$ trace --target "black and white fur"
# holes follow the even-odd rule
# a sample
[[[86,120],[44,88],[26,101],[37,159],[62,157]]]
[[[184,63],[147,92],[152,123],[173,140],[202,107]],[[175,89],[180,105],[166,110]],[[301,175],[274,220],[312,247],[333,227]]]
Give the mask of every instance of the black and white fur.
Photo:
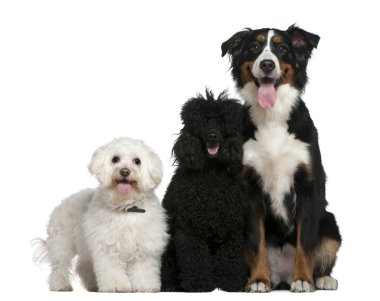
[[[312,51],[318,45],[319,37],[294,26],[285,31],[274,29],[246,30],[236,33],[228,40],[222,44],[222,56],[228,53],[231,59],[232,75],[238,91],[244,99],[249,117],[245,127],[247,141],[244,146],[244,164],[250,168],[250,179],[253,183],[251,188],[258,187],[253,193],[261,196],[261,208],[265,221],[265,231],[271,283],[272,288],[283,286],[284,283],[290,286],[292,291],[313,291],[315,286],[320,289],[337,289],[337,281],[329,275],[335,263],[336,253],[341,243],[341,236],[333,214],[326,211],[325,185],[326,179],[318,143],[318,133],[305,104],[300,96],[307,82],[306,67]],[[314,258],[313,279],[296,279],[293,271],[297,242],[297,226],[300,226],[300,242],[302,250]],[[275,101],[273,107],[263,108],[258,98],[260,85],[271,84],[275,90]],[[259,287],[256,282],[251,287]]]

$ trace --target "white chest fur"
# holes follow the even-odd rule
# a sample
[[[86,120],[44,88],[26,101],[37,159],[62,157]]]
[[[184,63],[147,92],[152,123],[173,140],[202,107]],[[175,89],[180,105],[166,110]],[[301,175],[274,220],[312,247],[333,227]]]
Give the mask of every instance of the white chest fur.
[[[151,196],[150,199],[136,203],[140,208],[144,208],[147,212],[143,213],[123,212],[111,210],[105,206],[99,201],[93,200],[84,216],[84,236],[93,251],[100,248],[108,255],[116,259],[124,267],[133,262],[155,254],[161,254],[166,244],[168,237],[164,211],[160,205],[158,200],[155,196]]]
[[[256,140],[251,139],[246,142],[244,146],[244,154],[243,163],[254,168],[256,172],[260,175],[262,182],[263,190],[270,195],[271,203],[271,207],[272,211],[276,216],[280,217],[286,222],[288,222],[288,214],[283,202],[285,194],[289,193],[293,184],[293,179],[295,171],[300,164],[307,164],[309,160],[308,145],[297,139],[293,135],[288,133],[286,127],[276,124],[268,124],[267,126],[259,127],[256,133]]]
[[[258,105],[254,87],[249,87],[247,83],[242,92],[246,100],[251,106],[250,112],[251,118],[257,127],[255,138],[247,141],[244,146],[244,152],[243,163],[254,168],[261,178],[263,190],[270,196],[272,213],[281,218],[287,223],[289,222],[288,213],[284,205],[284,196],[289,193],[293,185],[294,174],[299,165],[304,164],[308,164],[309,158],[308,144],[296,139],[293,134],[288,133],[287,121],[292,108],[296,103],[298,92],[293,88],[288,85],[280,86],[277,92],[276,103],[273,109],[263,109]]]

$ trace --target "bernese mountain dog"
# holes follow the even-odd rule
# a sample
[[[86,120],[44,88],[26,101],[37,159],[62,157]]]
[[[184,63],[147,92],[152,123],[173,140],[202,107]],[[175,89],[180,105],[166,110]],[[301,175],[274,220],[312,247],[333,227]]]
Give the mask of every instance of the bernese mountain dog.
[[[327,202],[325,196],[326,175],[322,163],[317,130],[306,106],[300,96],[308,80],[306,69],[313,50],[318,44],[320,37],[293,25],[285,31],[267,28],[258,30],[246,29],[235,34],[222,44],[222,56],[228,54],[230,58],[232,75],[239,93],[245,101],[247,116],[243,162],[247,168],[247,174],[255,201],[259,197],[261,216],[256,226],[260,235],[260,241],[249,256],[251,267],[250,277],[247,290],[254,292],[266,292],[272,289],[286,287],[295,292],[308,292],[317,289],[336,290],[338,283],[331,275],[341,243],[341,236],[334,215],[326,210]]]

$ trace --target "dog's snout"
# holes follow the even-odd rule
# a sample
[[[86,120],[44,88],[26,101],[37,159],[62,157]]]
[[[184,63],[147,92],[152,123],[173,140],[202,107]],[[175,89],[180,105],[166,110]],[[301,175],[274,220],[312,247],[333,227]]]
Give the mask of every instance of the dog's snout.
[[[214,132],[210,132],[212,133],[209,133],[208,139],[211,140],[216,140],[217,138],[217,134]]]
[[[123,177],[128,177],[130,173],[130,170],[127,168],[122,168],[120,171],[120,175]]]
[[[260,69],[265,73],[268,74],[274,70],[275,68],[275,63],[274,61],[269,59],[264,59],[266,60],[261,61],[259,65]]]

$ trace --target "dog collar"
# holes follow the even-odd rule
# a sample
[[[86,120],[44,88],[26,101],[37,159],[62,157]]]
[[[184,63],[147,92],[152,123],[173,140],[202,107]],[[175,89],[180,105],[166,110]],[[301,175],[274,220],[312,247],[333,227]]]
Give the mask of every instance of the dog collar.
[[[144,209],[140,208],[136,206],[132,206],[134,207],[124,208],[123,212],[124,210],[127,214],[129,212],[136,213],[144,213],[147,211]]]

